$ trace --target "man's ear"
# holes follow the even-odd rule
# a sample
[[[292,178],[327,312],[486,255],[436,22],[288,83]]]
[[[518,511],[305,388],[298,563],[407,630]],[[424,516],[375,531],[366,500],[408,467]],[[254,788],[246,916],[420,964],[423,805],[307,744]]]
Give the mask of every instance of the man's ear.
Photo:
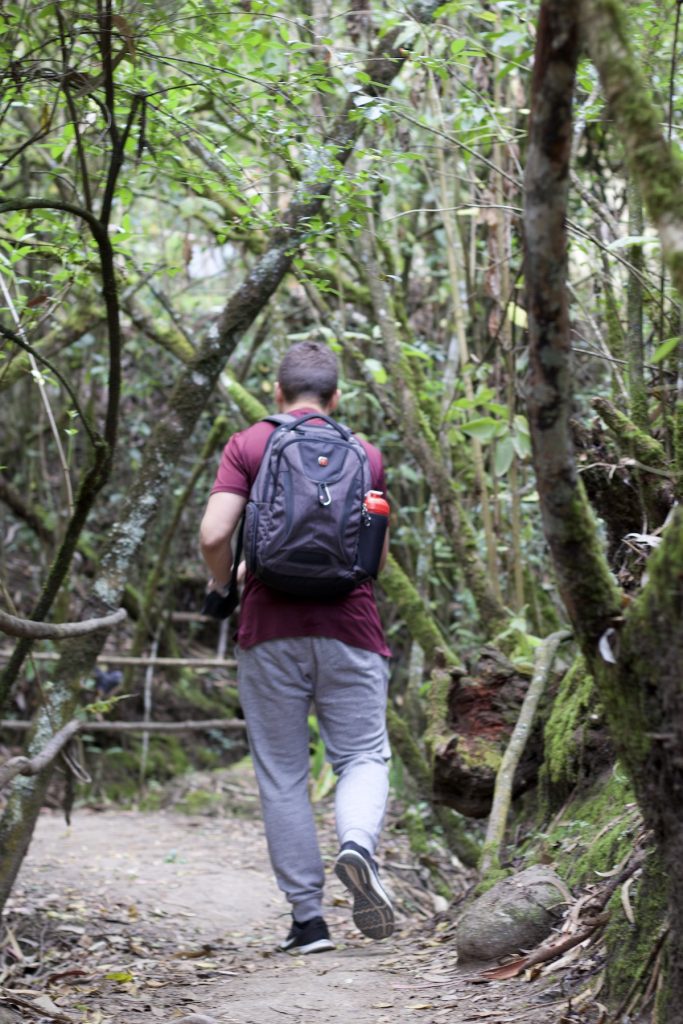
[[[328,413],[334,412],[337,408],[339,404],[341,397],[341,392],[338,387],[331,398],[327,408]]]
[[[276,380],[274,387],[274,396],[277,407],[281,409],[284,403],[284,397],[280,383]]]

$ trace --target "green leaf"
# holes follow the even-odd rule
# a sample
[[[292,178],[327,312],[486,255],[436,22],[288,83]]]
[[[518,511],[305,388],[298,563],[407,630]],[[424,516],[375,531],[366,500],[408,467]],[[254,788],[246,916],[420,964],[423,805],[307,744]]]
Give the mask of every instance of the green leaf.
[[[660,344],[655,351],[650,362],[658,364],[668,357],[677,347],[683,339],[680,336],[676,336],[668,339]]]
[[[513,324],[524,329],[528,327],[528,318],[526,310],[514,303],[510,303],[507,307],[507,316]]]
[[[376,383],[382,385],[386,383],[388,379],[388,376],[385,368],[379,360],[372,358],[368,358],[364,360],[364,367],[372,376]]]
[[[498,421],[490,417],[484,417],[475,419],[460,425],[460,429],[472,437],[474,437],[483,442],[491,441],[496,435],[500,425]]]
[[[515,446],[512,436],[509,435],[498,442],[495,447],[493,463],[494,474],[498,477],[504,476],[510,468],[515,454]]]
[[[532,451],[530,438],[528,434],[514,432],[511,436],[512,443],[519,459],[523,460],[531,456]]]
[[[385,112],[385,107],[378,104],[365,108],[363,112],[366,118],[372,121],[378,120]]]
[[[128,983],[134,981],[134,975],[128,971],[112,971],[105,974],[105,979],[121,983]]]
[[[612,251],[627,247],[641,247],[648,246],[654,248],[659,248],[660,243],[658,238],[654,236],[636,235],[629,235],[618,239],[607,244],[606,249]]]

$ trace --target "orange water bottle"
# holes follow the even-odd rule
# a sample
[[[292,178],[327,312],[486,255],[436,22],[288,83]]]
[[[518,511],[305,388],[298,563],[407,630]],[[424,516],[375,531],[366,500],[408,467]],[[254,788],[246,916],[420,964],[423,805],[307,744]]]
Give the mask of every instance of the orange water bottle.
[[[381,556],[389,520],[390,507],[388,502],[381,491],[370,490],[365,494],[362,509],[358,554],[358,564],[371,576],[376,579],[379,569]]]

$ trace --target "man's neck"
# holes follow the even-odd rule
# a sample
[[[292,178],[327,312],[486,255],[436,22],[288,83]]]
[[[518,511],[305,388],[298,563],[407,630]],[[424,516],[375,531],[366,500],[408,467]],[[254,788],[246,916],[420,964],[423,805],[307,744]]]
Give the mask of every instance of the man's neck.
[[[324,406],[318,401],[312,398],[303,397],[289,403],[282,403],[279,410],[282,413],[289,413],[294,410],[303,409],[320,412],[324,414],[328,414],[328,408]]]

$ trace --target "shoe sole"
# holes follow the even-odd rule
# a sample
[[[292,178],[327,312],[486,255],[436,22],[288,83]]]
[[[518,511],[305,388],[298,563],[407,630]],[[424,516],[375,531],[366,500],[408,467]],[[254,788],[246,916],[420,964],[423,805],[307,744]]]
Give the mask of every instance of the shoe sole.
[[[353,908],[352,915],[355,924],[365,936],[377,940],[385,938],[394,932],[394,915],[391,903],[367,861],[362,855],[353,850],[344,850],[338,857],[334,869],[335,873],[345,887],[353,894]]]
[[[284,952],[288,952],[294,954],[306,954],[321,953],[327,951],[331,951],[336,948],[333,942],[328,939],[319,939],[305,945],[298,946],[293,944],[291,945],[280,944],[279,949]]]

